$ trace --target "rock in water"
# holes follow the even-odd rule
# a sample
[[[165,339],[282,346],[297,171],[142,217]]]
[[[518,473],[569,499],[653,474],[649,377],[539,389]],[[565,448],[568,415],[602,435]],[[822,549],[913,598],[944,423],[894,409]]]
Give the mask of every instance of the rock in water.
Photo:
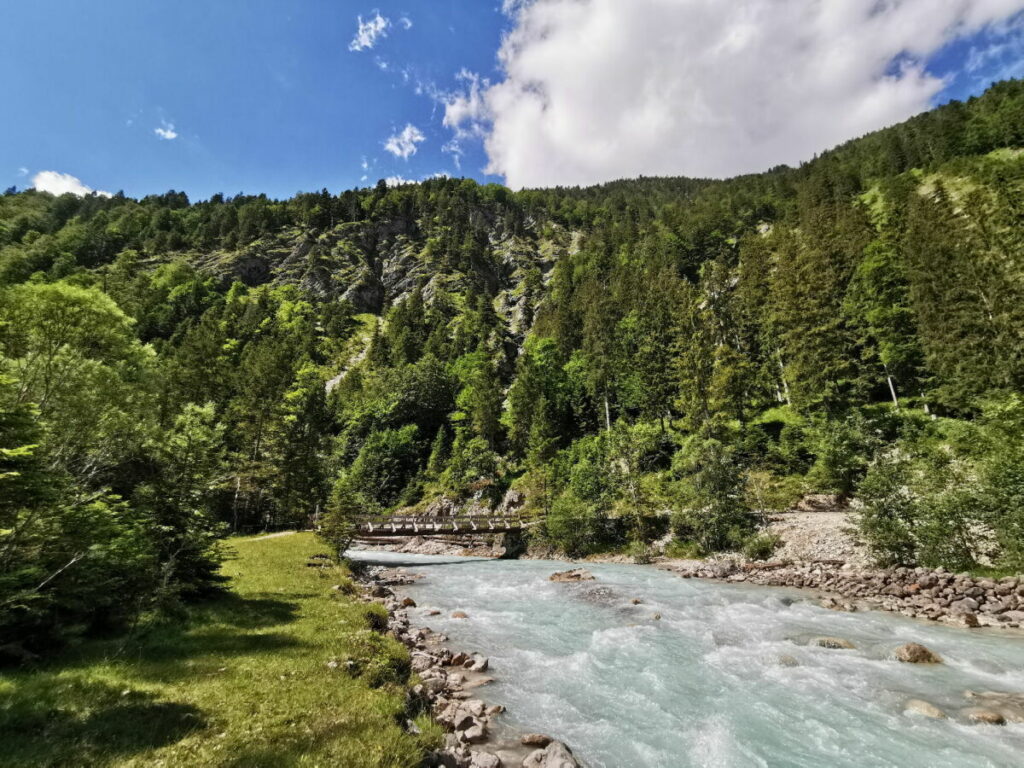
[[[574,582],[595,580],[595,576],[587,570],[582,568],[578,568],[562,572],[556,572],[549,577],[549,580],[555,582]]]
[[[533,746],[543,748],[549,745],[552,740],[549,736],[537,733],[529,733],[521,736],[521,743],[526,746]]]
[[[468,614],[462,611],[455,611],[451,614],[451,618],[456,619],[469,619]]]
[[[988,692],[965,691],[965,696],[986,708],[997,712],[1005,718],[1009,723],[1024,723],[1024,693]]]
[[[926,647],[920,644],[911,642],[894,649],[894,655],[899,661],[908,663],[929,664],[937,664],[942,662],[942,658]]]
[[[970,720],[979,723],[997,725],[1006,725],[1006,718],[998,712],[985,708],[977,707],[964,710],[964,715]]]
[[[557,741],[552,741],[544,750],[539,749],[530,754],[522,763],[523,768],[580,768],[580,765],[566,745]]]
[[[905,703],[904,712],[911,713],[934,719],[945,719],[946,715],[937,707],[929,702],[917,699],[910,699]]]
[[[501,768],[502,764],[501,760],[495,755],[486,752],[472,751],[469,768]]]
[[[809,644],[829,649],[854,649],[855,647],[852,643],[842,638],[834,637],[825,636],[813,638]]]

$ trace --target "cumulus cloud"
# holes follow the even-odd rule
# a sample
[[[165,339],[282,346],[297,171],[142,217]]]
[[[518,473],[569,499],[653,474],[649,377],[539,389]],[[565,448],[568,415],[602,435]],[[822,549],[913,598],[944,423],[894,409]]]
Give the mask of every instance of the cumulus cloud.
[[[84,196],[94,193],[103,197],[112,197],[111,193],[101,190],[95,190],[84,184],[77,177],[67,174],[54,171],[41,171],[32,178],[32,184],[35,189],[42,192],[47,192],[54,195],[60,195],[70,193],[79,196]]]
[[[425,141],[425,136],[417,127],[410,123],[408,123],[401,132],[391,136],[385,141],[384,148],[395,156],[403,159],[407,159],[417,151],[417,145]]]
[[[662,0],[505,0],[503,7],[514,21],[498,52],[503,78],[492,84],[465,73],[460,91],[445,98],[445,124],[460,138],[480,133],[489,159],[488,172],[503,175],[512,187],[594,183],[618,177],[677,174],[718,177],[762,170],[781,163],[794,164],[847,139],[899,121],[928,108],[946,82],[925,70],[928,57],[952,40],[1007,19],[1024,8],[1024,0]]]
[[[395,187],[410,184],[416,184],[415,180],[405,178],[399,175],[385,177],[385,182],[388,187]]]
[[[174,125],[165,121],[161,121],[161,126],[154,129],[154,132],[160,140],[173,140],[177,138],[179,134],[176,131]]]
[[[373,48],[379,39],[387,36],[387,32],[391,25],[390,19],[382,16],[379,11],[375,11],[374,16],[364,21],[361,15],[357,17],[357,30],[349,46],[349,51],[361,51]]]

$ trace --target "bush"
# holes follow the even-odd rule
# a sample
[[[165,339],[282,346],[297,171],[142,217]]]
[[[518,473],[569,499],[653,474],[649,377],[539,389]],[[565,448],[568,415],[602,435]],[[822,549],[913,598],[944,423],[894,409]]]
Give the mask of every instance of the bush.
[[[705,551],[716,551],[739,547],[754,528],[755,520],[745,502],[745,477],[739,462],[731,450],[717,440],[695,437],[677,453],[673,462],[674,468],[681,476],[680,499],[683,509],[674,514],[672,520],[673,533],[681,539],[692,539]]]
[[[665,548],[664,552],[666,557],[682,559],[702,559],[706,554],[697,542],[689,540],[679,540],[673,539]]]
[[[571,557],[578,557],[621,546],[625,543],[626,538],[622,521],[605,515],[598,511],[597,505],[586,502],[575,496],[570,490],[561,495],[553,502],[551,510],[545,521],[545,532],[547,540]]]
[[[629,544],[624,553],[633,559],[634,563],[639,564],[649,564],[653,561],[654,555],[654,550],[648,545],[642,542],[634,541]]]
[[[879,455],[871,464],[858,492],[862,506],[858,514],[857,527],[874,560],[881,566],[941,566],[954,570],[967,570],[976,566],[980,552],[978,529],[979,491],[964,463],[940,448],[914,456],[898,447]]]
[[[748,537],[743,546],[742,551],[745,557],[751,560],[768,560],[781,543],[780,536],[773,534],[756,534]]]

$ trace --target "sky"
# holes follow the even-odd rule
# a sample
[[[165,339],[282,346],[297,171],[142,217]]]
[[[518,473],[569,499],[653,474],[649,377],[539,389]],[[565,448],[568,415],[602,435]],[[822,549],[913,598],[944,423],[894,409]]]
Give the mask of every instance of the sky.
[[[724,177],[807,160],[827,148],[948,101],[980,94],[992,81],[1024,76],[1024,0],[415,0],[368,2],[360,0],[43,0],[0,0],[0,187],[37,188],[53,192],[146,194],[184,189],[194,201],[215,194],[265,193],[274,198],[325,188],[334,193],[386,179],[393,184],[444,174],[523,187],[588,184],[641,175]]]

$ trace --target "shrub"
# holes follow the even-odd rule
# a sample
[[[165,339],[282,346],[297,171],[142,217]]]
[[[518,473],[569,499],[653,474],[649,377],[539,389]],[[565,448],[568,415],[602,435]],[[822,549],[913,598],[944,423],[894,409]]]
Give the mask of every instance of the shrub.
[[[747,538],[743,546],[742,550],[745,557],[751,560],[768,560],[781,543],[780,536],[773,534],[756,534]]]
[[[624,527],[621,521],[599,512],[597,505],[583,501],[574,495],[570,490],[561,495],[553,502],[551,510],[545,521],[546,539],[571,557],[577,557],[620,546],[625,543]]]
[[[715,551],[739,547],[753,529],[755,521],[745,502],[745,477],[739,462],[732,451],[718,440],[695,437],[677,453],[673,462],[674,468],[682,477],[680,500],[683,508],[672,516],[672,530],[680,539],[694,539],[704,551]]]

